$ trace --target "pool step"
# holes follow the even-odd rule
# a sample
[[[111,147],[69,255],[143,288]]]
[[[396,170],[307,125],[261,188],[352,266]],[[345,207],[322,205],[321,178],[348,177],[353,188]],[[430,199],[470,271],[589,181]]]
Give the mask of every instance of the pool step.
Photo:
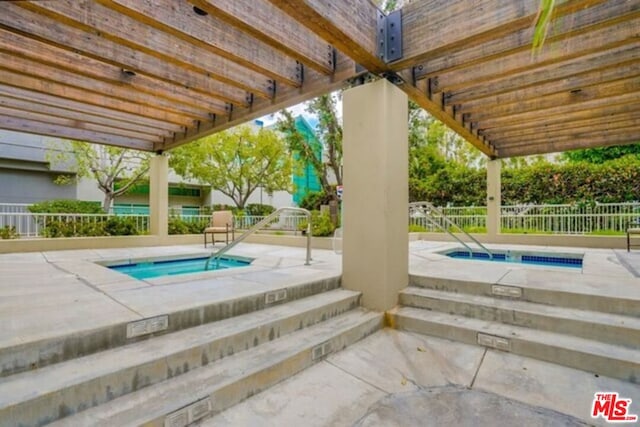
[[[416,275],[410,275],[409,282],[410,286],[447,292],[507,299],[524,301],[555,306],[629,316],[640,317],[640,299],[616,295],[615,281],[611,281],[611,293],[607,295],[595,293],[588,293],[583,290],[569,291],[565,289],[554,288],[553,283],[548,283],[544,286],[528,284],[511,285],[507,283],[492,283],[487,281]],[[573,280],[581,280],[576,275],[572,274]],[[556,279],[548,279],[552,281]]]
[[[497,322],[571,335],[637,349],[640,349],[640,318],[620,315],[539,304],[523,301],[449,292],[413,287],[409,287],[400,292],[399,300],[402,305]]]
[[[164,383],[201,370],[209,366],[217,366],[220,362],[240,353],[268,355],[268,350],[261,349],[267,343],[272,343],[274,349],[285,345],[300,330],[323,322],[336,327],[360,325],[360,319],[365,323],[364,330],[369,332],[377,317],[379,325],[381,316],[357,311],[361,294],[343,289],[337,289],[262,310],[160,336],[31,371],[3,378],[0,383],[0,426],[11,425],[37,426],[122,397],[127,400],[134,393],[154,388]],[[341,348],[342,341],[338,340],[332,345],[334,349]],[[265,377],[265,384],[270,384],[270,379]],[[324,331],[330,326],[322,326],[320,330]],[[244,358],[259,357],[245,355]],[[201,378],[198,373],[193,378]]]
[[[546,361],[636,383],[640,383],[640,354],[639,350],[548,331],[544,331],[512,325],[422,309],[413,307],[398,307],[388,312],[388,317],[393,325],[398,329],[445,338],[471,344],[480,345]]]
[[[339,288],[341,281],[340,275],[330,278],[265,290],[259,290],[236,297],[231,297],[208,304],[167,313],[160,313],[154,317],[133,322],[122,322],[99,328],[53,337],[0,349],[0,377],[31,370],[144,340],[157,336],[249,313]]]
[[[295,332],[282,339],[275,340],[182,375],[113,400],[56,422],[53,426],[130,426],[143,424],[147,426],[184,426],[219,412],[320,361],[328,354],[339,350],[382,328],[382,314],[356,309],[306,329]]]

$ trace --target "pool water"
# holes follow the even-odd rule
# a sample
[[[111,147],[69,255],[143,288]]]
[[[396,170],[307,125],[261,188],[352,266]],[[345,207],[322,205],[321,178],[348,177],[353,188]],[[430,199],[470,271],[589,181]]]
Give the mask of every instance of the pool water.
[[[473,252],[471,258],[468,251],[456,250],[458,251],[449,252],[445,254],[449,257],[457,259],[469,259],[478,260],[507,263],[513,263],[533,265],[578,268],[582,268],[582,258],[576,258],[560,256],[555,256],[551,254],[523,254],[517,253],[513,254],[509,253],[494,253],[493,258],[489,258],[489,255],[483,252]]]
[[[108,266],[110,268],[140,280],[168,276],[196,273],[205,271],[205,267],[208,257],[197,258],[174,260],[135,263],[120,265]],[[244,267],[250,265],[250,261],[239,260],[231,258],[220,258],[218,268],[216,268],[216,262],[212,261],[209,266],[209,271],[233,268]]]

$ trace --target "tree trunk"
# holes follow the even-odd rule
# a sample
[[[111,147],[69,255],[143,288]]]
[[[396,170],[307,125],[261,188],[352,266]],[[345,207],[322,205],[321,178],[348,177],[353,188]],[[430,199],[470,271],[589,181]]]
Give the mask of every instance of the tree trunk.
[[[113,199],[113,194],[111,193],[105,193],[102,205],[102,207],[105,213],[109,213],[110,210],[112,205]]]

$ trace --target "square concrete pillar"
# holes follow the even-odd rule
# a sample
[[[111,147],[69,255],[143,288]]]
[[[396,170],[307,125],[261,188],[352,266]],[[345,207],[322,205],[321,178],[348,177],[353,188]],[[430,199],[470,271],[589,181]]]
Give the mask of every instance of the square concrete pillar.
[[[406,94],[384,79],[344,91],[343,97],[343,155],[344,175],[343,212],[343,287],[363,293],[362,304],[368,308],[381,311],[390,309],[398,303],[398,291],[408,285],[408,100]]]
[[[150,233],[153,235],[164,236],[168,236],[168,156],[161,154],[151,157],[150,166],[150,188],[149,195],[150,217]]]
[[[500,233],[501,229],[501,165],[502,163],[500,159],[490,160],[487,163],[487,230],[488,240],[490,241]]]

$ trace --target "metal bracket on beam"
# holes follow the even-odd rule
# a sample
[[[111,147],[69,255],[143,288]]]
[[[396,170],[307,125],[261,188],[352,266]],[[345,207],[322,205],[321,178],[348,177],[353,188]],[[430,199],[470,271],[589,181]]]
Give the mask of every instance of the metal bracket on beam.
[[[228,120],[231,121],[232,119],[233,108],[233,104],[231,103],[226,103],[225,107],[225,111],[226,111],[228,116]]]
[[[277,83],[275,80],[271,79],[269,80],[268,81],[268,85],[267,89],[270,94],[270,97],[272,100],[275,99],[277,87]]]
[[[329,43],[328,48],[328,54],[327,52],[328,59],[328,63],[330,66],[332,70],[334,73],[336,69],[337,55],[336,49],[331,45]]]
[[[217,117],[215,113],[209,113],[209,118],[211,119],[212,125],[214,125],[215,127],[216,119]]]
[[[248,92],[245,97],[245,101],[248,108],[251,108],[254,101],[254,94],[250,92]]]
[[[391,83],[397,86],[401,85],[405,83],[404,79],[397,74],[398,73],[390,72],[386,72],[382,74],[382,77],[389,81]]]
[[[299,85],[302,86],[304,82],[304,66],[301,62],[297,61],[296,62],[296,70],[295,77]]]
[[[388,63],[401,59],[403,57],[402,46],[402,15],[401,10],[397,10],[385,16],[383,12],[378,11],[377,32],[378,55],[381,60]]]
[[[367,72],[349,79],[348,82],[351,87],[354,87],[366,84],[376,80],[379,77],[374,74],[370,73]]]

